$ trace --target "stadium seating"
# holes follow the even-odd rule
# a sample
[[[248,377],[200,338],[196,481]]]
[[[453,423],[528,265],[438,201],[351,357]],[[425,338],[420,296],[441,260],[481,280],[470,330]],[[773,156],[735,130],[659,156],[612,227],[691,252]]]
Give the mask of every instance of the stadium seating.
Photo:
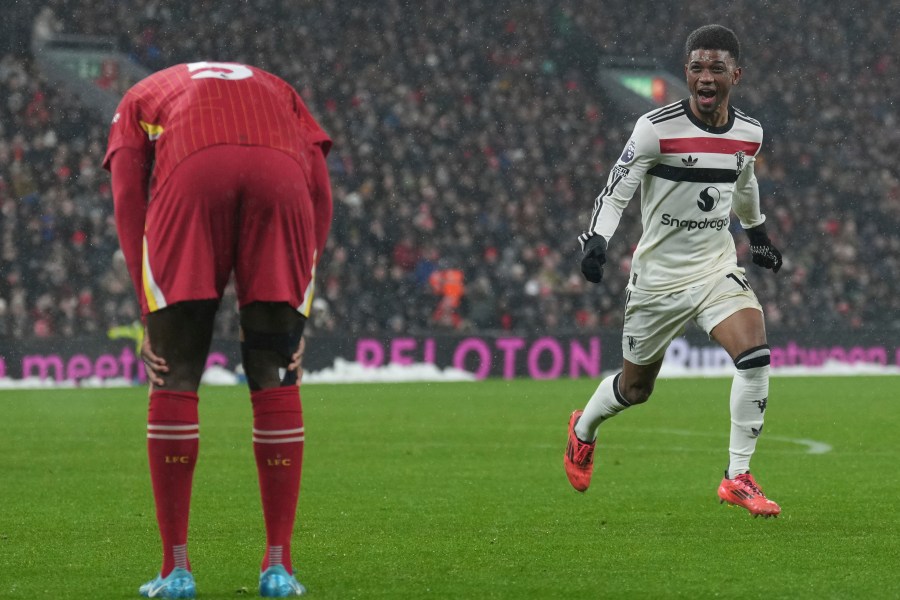
[[[684,35],[716,13],[743,38],[745,73],[733,102],[763,123],[767,133],[757,171],[771,235],[786,257],[786,268],[777,276],[747,267],[771,326],[857,328],[900,327],[900,179],[893,163],[900,136],[900,63],[895,56],[889,4],[871,0],[849,3],[781,3],[767,6],[764,20],[754,4],[632,2],[627,12],[601,1],[584,13],[582,2],[524,3],[471,0],[455,3],[386,1],[377,3],[238,1],[179,3],[171,9],[143,0],[110,10],[108,1],[55,0],[52,14],[42,13],[42,31],[113,36],[132,58],[150,69],[200,59],[242,61],[268,68],[297,86],[336,143],[329,160],[335,191],[335,225],[322,265],[311,332],[415,332],[499,329],[521,332],[585,330],[620,323],[629,256],[641,233],[637,206],[630,206],[610,247],[611,262],[603,286],[586,285],[578,270],[576,239],[638,114],[610,99],[596,83],[594,55],[655,57],[664,68],[678,74]],[[101,168],[108,119],[49,86],[28,56],[5,55],[0,68],[0,339],[83,335],[132,321],[137,315],[130,284],[117,251],[108,176]],[[462,295],[449,308],[432,275],[461,272]],[[232,293],[217,325],[219,334],[232,334],[237,327]],[[739,259],[749,265],[746,242],[738,234]]]

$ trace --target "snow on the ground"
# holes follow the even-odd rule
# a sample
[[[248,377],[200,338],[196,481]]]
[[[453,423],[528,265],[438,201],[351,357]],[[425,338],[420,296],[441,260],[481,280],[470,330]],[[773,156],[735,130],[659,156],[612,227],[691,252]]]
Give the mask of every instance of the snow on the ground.
[[[380,367],[367,367],[357,363],[338,358],[332,367],[314,372],[306,372],[303,377],[303,384],[336,383],[366,383],[466,381],[475,381],[474,373],[452,368],[441,369],[432,364],[419,363],[408,365],[391,364]],[[809,376],[900,375],[900,367],[857,363],[852,364],[829,361],[818,367],[797,367],[793,366],[772,368],[772,377]],[[34,377],[22,380],[0,378],[0,389],[27,389],[93,387],[127,387],[133,383],[123,378],[106,379],[90,378],[77,382],[71,381],[58,382],[52,379],[42,380]],[[659,378],[722,377],[730,377],[735,373],[732,366],[713,368],[689,368],[676,365],[668,366],[664,363]],[[241,372],[236,373],[219,366],[208,368],[204,374],[202,382],[207,385],[232,385],[243,384],[244,380]]]
[[[419,363],[408,365],[399,365],[391,364],[380,367],[369,367],[337,357],[332,367],[314,372],[305,372],[303,376],[303,384],[331,383],[367,383],[465,381],[475,381],[475,375],[467,371],[451,368],[441,369],[432,364]],[[25,389],[91,387],[128,387],[132,382],[122,378],[101,380],[96,378],[87,378],[78,382],[70,381],[58,382],[52,379],[39,379],[34,377],[21,380],[0,377],[0,389]],[[243,384],[245,380],[239,368],[237,373],[219,366],[212,366],[204,372],[202,383],[206,385],[232,385]]]
[[[848,363],[830,360],[825,362],[820,366],[813,367],[807,366],[788,366],[772,367],[771,372],[771,377],[812,376],[818,377],[827,376],[887,375],[900,375],[900,366],[887,366],[865,363]],[[720,367],[698,368],[689,368],[678,365],[668,365],[664,362],[658,378],[724,377],[732,377],[736,369],[730,365]]]

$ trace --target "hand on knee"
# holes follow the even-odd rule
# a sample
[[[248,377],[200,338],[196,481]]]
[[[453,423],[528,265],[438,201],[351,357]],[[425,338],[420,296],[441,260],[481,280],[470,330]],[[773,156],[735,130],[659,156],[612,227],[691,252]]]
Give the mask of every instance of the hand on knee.
[[[291,332],[278,334],[263,334],[245,329],[241,350],[244,369],[250,389],[255,391],[277,387],[289,386],[297,384],[297,371],[288,369],[294,353],[299,345],[302,329],[298,328]]]

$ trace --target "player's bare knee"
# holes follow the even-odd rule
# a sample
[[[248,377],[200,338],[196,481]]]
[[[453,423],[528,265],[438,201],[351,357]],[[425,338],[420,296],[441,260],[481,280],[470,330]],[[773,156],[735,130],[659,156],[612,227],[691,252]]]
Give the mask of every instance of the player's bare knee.
[[[613,388],[617,401],[624,406],[630,406],[646,402],[652,392],[654,385],[652,381],[648,383],[640,380],[632,381],[624,381],[621,373],[615,378]]]
[[[646,402],[652,394],[654,387],[652,383],[648,385],[640,383],[636,383],[622,389],[623,395],[630,405],[641,404]]]
[[[288,370],[293,354],[297,351],[303,331],[305,321],[302,317],[291,328],[285,331],[273,333],[262,332],[242,327],[241,351],[244,370],[250,389],[254,391],[297,384],[297,372]]]
[[[165,383],[163,387],[167,390],[176,391],[197,391],[201,382],[203,371],[203,366],[198,366],[191,364],[179,364],[170,362],[168,372],[161,375]]]
[[[633,381],[626,384],[622,383],[616,391],[621,393],[622,397],[619,401],[623,400],[630,406],[637,404],[642,404],[648,400],[653,392],[653,382],[648,383],[643,381]]]
[[[296,384],[297,380],[296,373],[288,370],[292,354],[299,344],[299,336],[294,336],[290,334],[261,334],[245,330],[241,348],[243,366],[249,387],[254,391]]]

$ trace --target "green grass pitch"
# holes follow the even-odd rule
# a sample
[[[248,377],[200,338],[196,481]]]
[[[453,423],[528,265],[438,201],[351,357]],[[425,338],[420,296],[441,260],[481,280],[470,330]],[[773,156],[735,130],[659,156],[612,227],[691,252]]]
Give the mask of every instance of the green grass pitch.
[[[719,504],[715,492],[728,456],[728,379],[662,380],[649,404],[633,408],[602,427],[593,485],[584,496],[569,488],[562,466],[567,418],[593,391],[596,381],[490,381],[478,383],[310,385],[303,388],[306,435],[303,482],[294,551],[299,578],[318,599],[387,598],[742,598],[900,598],[900,510],[900,393],[897,377],[774,378],[765,426],[752,467],[763,487],[783,508],[782,518],[765,520]],[[0,391],[0,598],[136,598],[138,586],[155,575],[161,561],[145,454],[146,389],[139,389]],[[201,447],[195,482],[189,547],[200,599],[254,597],[264,537],[250,439],[251,410],[243,388],[201,389]]]

